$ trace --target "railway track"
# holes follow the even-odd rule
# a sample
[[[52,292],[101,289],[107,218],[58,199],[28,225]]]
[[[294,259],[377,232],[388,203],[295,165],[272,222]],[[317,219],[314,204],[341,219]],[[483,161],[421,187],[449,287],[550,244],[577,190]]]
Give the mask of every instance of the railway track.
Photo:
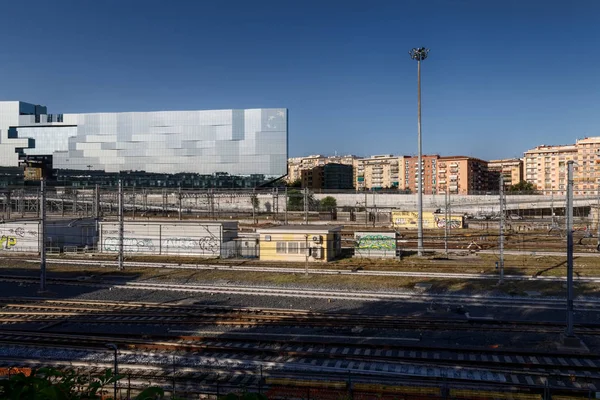
[[[83,280],[78,278],[52,278],[47,280],[47,284],[94,287],[108,289],[128,289],[158,291],[167,291],[191,294],[195,293],[284,297],[295,297],[332,300],[381,301],[401,301],[405,303],[434,303],[438,305],[455,307],[459,305],[470,306],[510,306],[514,308],[530,309],[548,309],[565,310],[565,300],[544,298],[535,299],[523,298],[515,298],[450,294],[441,294],[437,295],[417,293],[380,292],[364,291],[343,291],[306,289],[257,286],[215,285],[200,285],[167,283],[135,282],[129,282],[92,279]],[[0,281],[24,284],[38,284],[38,277],[24,276],[0,275]],[[575,306],[578,311],[594,311],[600,309],[600,300],[585,299],[587,300],[575,300]]]
[[[180,368],[190,368],[196,371],[210,371],[214,369],[245,370],[256,370],[261,367],[265,372],[292,373],[320,373],[332,379],[351,372],[354,377],[407,378],[449,379],[455,382],[474,382],[504,384],[512,385],[523,384],[535,385],[547,382],[564,387],[587,387],[596,391],[596,382],[600,382],[600,361],[598,356],[566,354],[546,355],[539,353],[524,352],[520,354],[497,351],[459,351],[447,349],[389,348],[366,346],[349,346],[339,343],[320,344],[283,341],[276,342],[257,336],[251,341],[247,338],[236,340],[230,338],[180,337],[169,341],[147,340],[114,337],[60,334],[46,334],[27,332],[1,332],[0,337],[0,357],[4,359],[10,358],[15,362],[25,359],[32,352],[42,361],[72,361],[90,364],[111,361],[111,355],[102,349],[107,341],[118,344],[121,350],[119,357],[122,368],[132,365],[139,366],[141,358],[148,367],[176,365]]]
[[[319,268],[310,270],[313,275],[329,275],[338,276],[342,275],[355,276],[374,276],[442,279],[481,280],[498,280],[498,274],[468,273],[448,273],[413,271],[398,271],[347,269],[336,269]],[[189,264],[154,262],[139,262],[127,261],[128,268],[165,268],[177,270],[198,270],[231,271],[288,274],[304,274],[305,268],[285,267],[270,267],[210,264]],[[74,260],[64,259],[58,260],[48,259],[47,264],[98,267],[115,267],[119,264],[114,261],[88,260]],[[506,274],[503,279],[510,281],[560,282],[566,282],[566,277],[557,276],[527,275],[516,275]],[[600,283],[600,277],[591,277],[575,275],[574,281],[584,283]],[[39,264],[39,260],[29,259],[13,259],[17,262],[23,262],[31,264]],[[557,253],[556,257],[563,257],[562,253]]]
[[[510,332],[561,333],[564,328],[561,324],[525,321],[475,320],[452,318],[439,319],[433,318],[359,315],[335,313],[325,314],[302,310],[295,310],[193,306],[147,304],[128,304],[108,302],[60,300],[32,300],[0,299],[0,324],[9,326],[21,323],[31,323],[46,324],[58,322],[67,322],[71,325],[84,324],[173,325],[251,327],[270,326],[353,328],[357,326],[367,326],[371,329],[382,329],[405,330],[424,332],[429,331]],[[577,324],[575,328],[577,333],[583,335],[600,335],[600,324]]]

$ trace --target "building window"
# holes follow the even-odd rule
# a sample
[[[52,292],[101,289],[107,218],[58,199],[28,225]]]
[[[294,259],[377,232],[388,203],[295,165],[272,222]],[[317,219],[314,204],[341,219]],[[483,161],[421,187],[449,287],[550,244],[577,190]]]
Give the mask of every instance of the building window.
[[[276,253],[279,254],[285,254],[286,252],[286,243],[284,242],[276,242]]]
[[[299,244],[296,242],[289,242],[287,245],[287,252],[290,254],[298,254],[299,252]]]

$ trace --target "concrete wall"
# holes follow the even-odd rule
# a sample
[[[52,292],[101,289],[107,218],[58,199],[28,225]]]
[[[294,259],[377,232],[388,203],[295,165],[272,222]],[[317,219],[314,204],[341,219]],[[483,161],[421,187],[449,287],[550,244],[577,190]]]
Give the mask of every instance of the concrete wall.
[[[89,219],[49,220],[46,224],[46,248],[55,247],[63,250],[65,246],[72,246],[80,248],[87,246],[92,249],[96,244],[97,234],[94,220]],[[18,222],[0,223],[0,251],[31,252],[39,252],[39,235],[40,227],[38,221],[22,221]]]
[[[206,257],[220,257],[222,252],[224,231],[222,223],[204,222],[177,222],[173,223],[163,222],[142,222],[126,221],[124,225],[124,251],[129,254],[152,255],[192,255]],[[100,251],[104,253],[119,253],[119,241],[118,222],[101,222],[100,227]],[[237,236],[237,222],[227,222],[227,237],[232,238]]]

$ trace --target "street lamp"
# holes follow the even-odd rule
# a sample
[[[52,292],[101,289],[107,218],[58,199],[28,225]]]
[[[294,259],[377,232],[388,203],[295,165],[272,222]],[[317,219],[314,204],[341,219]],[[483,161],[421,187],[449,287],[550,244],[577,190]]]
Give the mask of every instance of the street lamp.
[[[117,387],[118,365],[118,348],[116,344],[112,343],[106,343],[105,347],[114,351],[114,368],[113,375],[115,379],[114,382],[114,397],[113,395],[114,400],[118,399],[117,398]]]
[[[418,255],[423,256],[423,202],[422,168],[423,170],[422,161],[422,144],[421,121],[421,62],[427,58],[429,50],[423,47],[419,48],[413,48],[409,53],[412,59],[416,60],[418,64],[418,168],[418,177],[417,188],[418,194],[417,198],[418,218]]]

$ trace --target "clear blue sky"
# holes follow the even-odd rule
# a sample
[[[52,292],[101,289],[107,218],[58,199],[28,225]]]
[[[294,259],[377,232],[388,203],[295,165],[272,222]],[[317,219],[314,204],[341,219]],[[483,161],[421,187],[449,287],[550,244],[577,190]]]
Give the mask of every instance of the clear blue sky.
[[[406,53],[414,46],[430,47],[430,58],[423,63],[423,152],[473,156],[486,159],[520,156],[526,150],[540,144],[567,144],[586,136],[600,136],[600,1],[504,0],[375,1],[327,0],[230,1],[224,0],[171,1],[139,0],[2,1],[0,43],[0,99],[27,101],[47,105],[52,113],[278,107],[289,108],[289,156],[313,154],[415,154],[417,150],[416,64]]]

